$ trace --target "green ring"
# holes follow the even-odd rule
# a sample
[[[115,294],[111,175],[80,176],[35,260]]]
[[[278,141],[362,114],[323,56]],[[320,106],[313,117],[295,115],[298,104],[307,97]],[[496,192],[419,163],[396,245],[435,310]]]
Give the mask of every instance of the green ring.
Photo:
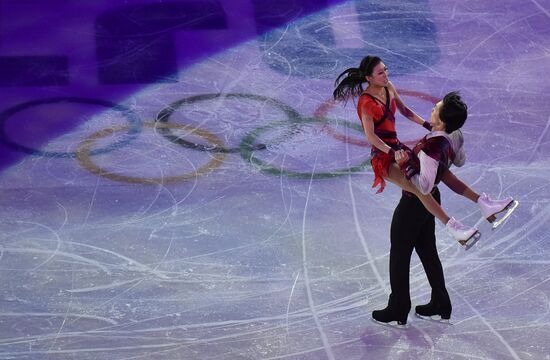
[[[266,131],[275,127],[284,125],[288,126],[290,123],[281,121],[273,123],[269,125],[257,128],[246,135],[241,142],[240,147],[240,151],[241,157],[251,163],[264,173],[278,176],[283,175],[293,178],[306,179],[323,179],[332,178],[358,172],[370,166],[370,157],[362,163],[356,166],[331,172],[313,173],[296,172],[287,170],[269,165],[260,160],[253,155],[255,143],[258,136]],[[308,118],[302,118],[300,122],[309,123],[329,124],[334,121],[321,117],[312,117]],[[342,120],[341,122],[347,127],[363,133],[362,128],[357,124]]]

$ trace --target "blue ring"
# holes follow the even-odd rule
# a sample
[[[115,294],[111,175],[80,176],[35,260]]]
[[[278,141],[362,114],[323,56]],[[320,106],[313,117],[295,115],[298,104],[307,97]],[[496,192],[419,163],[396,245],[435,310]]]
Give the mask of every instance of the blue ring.
[[[31,107],[44,104],[59,103],[67,102],[70,103],[79,103],[97,105],[105,107],[114,110],[123,114],[131,125],[126,136],[122,139],[115,142],[103,148],[96,149],[90,152],[90,156],[109,152],[119,148],[131,142],[142,129],[142,122],[136,114],[128,108],[121,105],[104,100],[99,99],[72,97],[55,97],[53,98],[41,99],[25,102],[4,110],[0,115],[0,139],[4,144],[13,149],[27,154],[53,158],[77,158],[77,152],[58,152],[44,151],[19,144],[11,140],[7,135],[5,131],[5,124],[8,118],[19,112]]]

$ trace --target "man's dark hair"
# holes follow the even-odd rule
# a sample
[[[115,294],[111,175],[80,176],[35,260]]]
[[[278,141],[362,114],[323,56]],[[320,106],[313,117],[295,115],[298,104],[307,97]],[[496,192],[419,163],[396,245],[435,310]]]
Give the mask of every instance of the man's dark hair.
[[[440,110],[439,115],[440,119],[445,123],[446,127],[446,132],[451,133],[456,130],[461,128],[464,124],[467,118],[467,106],[462,100],[458,92],[454,91],[447,94],[443,99],[443,104]]]

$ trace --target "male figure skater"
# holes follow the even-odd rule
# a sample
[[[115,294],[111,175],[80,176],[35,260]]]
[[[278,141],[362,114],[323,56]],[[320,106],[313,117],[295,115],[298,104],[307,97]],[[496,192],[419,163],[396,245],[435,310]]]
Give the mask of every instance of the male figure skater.
[[[443,272],[436,246],[434,215],[427,211],[419,199],[410,192],[403,191],[401,199],[393,214],[390,233],[391,242],[390,257],[390,279],[391,291],[387,308],[373,311],[372,317],[376,322],[387,323],[397,322],[397,326],[405,326],[411,305],[409,290],[409,276],[410,260],[413,249],[417,252],[425,271],[432,290],[430,303],[416,307],[416,314],[421,317],[437,316],[441,320],[449,320],[452,309],[450,298],[446,289]],[[440,193],[436,186],[444,178],[457,180],[449,170],[449,166],[456,160],[463,162],[464,156],[461,147],[461,132],[453,130],[461,128],[467,117],[467,106],[456,92],[451,92],[445,96],[443,100],[437,103],[432,112],[431,119],[432,131],[417,144],[413,150],[416,156],[410,156],[403,150],[395,152],[395,159],[409,180],[423,193],[430,192],[440,204]],[[448,128],[452,130],[454,139],[447,132]]]

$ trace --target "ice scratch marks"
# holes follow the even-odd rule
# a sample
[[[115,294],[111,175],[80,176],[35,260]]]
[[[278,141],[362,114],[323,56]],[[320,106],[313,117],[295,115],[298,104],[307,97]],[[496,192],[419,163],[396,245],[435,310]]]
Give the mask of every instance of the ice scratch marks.
[[[119,253],[103,248],[91,245],[73,242],[69,243],[79,246],[97,251],[114,257],[123,261],[122,265],[110,265],[114,268],[119,267],[131,271],[135,271],[151,275],[155,277],[161,279],[165,279],[167,280],[171,278],[164,272],[156,270],[131,258]]]
[[[514,231],[509,232],[506,236],[501,237],[500,239],[493,243],[493,246],[497,246],[503,244],[507,245],[498,251],[495,255],[497,257],[507,252],[511,248],[521,242],[526,240],[532,232],[541,231],[540,226],[545,226],[550,219],[550,205],[548,205],[543,209],[529,218],[531,219],[521,226],[517,227]],[[516,212],[521,210],[518,208]],[[490,251],[488,248],[486,252]],[[507,226],[505,224],[501,226]]]
[[[311,310],[309,307],[293,311],[288,314],[278,314],[270,316],[246,318],[242,319],[231,319],[227,320],[193,323],[186,323],[175,325],[153,327],[145,325],[148,321],[155,320],[160,318],[145,319],[127,324],[122,324],[112,327],[101,329],[103,331],[113,331],[141,325],[143,327],[130,330],[126,330],[134,333],[159,333],[184,329],[185,330],[205,330],[209,329],[214,330],[219,329],[223,329],[234,326],[239,327],[246,325],[258,325],[264,323],[274,323],[274,325],[266,328],[254,330],[246,333],[248,335],[274,329],[280,328],[286,325],[287,318],[295,322],[307,322],[311,317]],[[354,297],[348,297],[316,305],[316,315],[326,316],[355,309],[362,303]],[[244,334],[235,333],[218,337],[215,340],[240,337]],[[172,316],[173,314],[164,315],[165,317]],[[214,338],[212,338],[204,341],[210,341]]]
[[[138,278],[113,282],[109,284],[66,290],[70,293],[82,293],[110,289],[129,284],[146,278],[150,278],[164,281],[173,279],[172,274],[158,269],[163,261],[158,262],[154,267],[149,266],[129,257],[111,250],[92,245],[68,241],[63,242],[56,236],[56,240],[57,247],[53,249],[27,248],[17,247],[2,247],[2,256],[5,254],[25,254],[44,255],[48,256],[46,260],[41,262],[39,265],[26,271],[34,271],[56,258],[65,258],[70,259],[79,264],[87,264],[102,271],[109,276],[112,276],[115,271],[119,275],[129,274],[137,272],[142,275]],[[73,247],[73,251],[69,252],[62,249],[62,245]],[[164,260],[170,249],[172,242],[170,242],[163,257]],[[34,223],[32,224],[53,231],[52,229],[43,225]],[[78,255],[80,251],[85,252],[88,256]],[[56,241],[55,240],[48,240],[46,242]]]
[[[178,346],[181,344],[178,341],[173,343],[163,344],[137,345],[128,346],[106,347],[99,347],[89,348],[56,350],[40,351],[19,352],[7,353],[0,353],[5,356],[16,357],[28,355],[56,354],[72,354],[102,352],[112,352],[126,350],[132,351],[139,350],[162,349],[162,348]]]
[[[350,197],[351,203],[351,208],[353,215],[354,223],[356,231],[363,249],[367,257],[369,266],[374,274],[378,284],[381,289],[387,294],[389,293],[386,283],[382,278],[376,264],[375,258],[370,250],[365,237],[362,230],[358,214],[356,201],[353,189],[351,176],[348,176],[347,181]],[[349,143],[346,147],[346,155],[349,163]],[[348,131],[346,128],[346,136],[348,136]]]
[[[304,357],[302,356],[323,350],[323,348],[319,347],[316,348],[313,348],[302,351],[295,352],[283,355],[272,357],[262,359],[265,360],[269,360],[288,359],[286,358],[295,359],[299,359]],[[334,346],[340,346],[349,344],[358,343],[362,340],[358,339],[357,339],[353,339],[340,342],[334,344]]]
[[[58,207],[59,207],[63,210],[64,216],[63,222],[62,223],[59,228],[60,229],[61,229],[67,224],[68,220],[68,213],[67,209],[63,205],[58,202],[57,203]]]
[[[273,338],[274,330],[282,329],[284,325],[283,321],[286,316],[282,314],[269,317],[261,317],[213,322],[205,322],[193,324],[184,324],[165,327],[150,327],[143,323],[147,320],[136,322],[118,324],[111,320],[111,326],[85,331],[80,331],[61,333],[59,337],[64,339],[75,338],[108,338],[117,337],[121,341],[134,339],[141,339],[146,340],[157,339],[160,334],[166,340],[177,339],[178,346],[165,351],[173,351],[194,345],[205,344],[218,344],[222,342],[236,341],[240,339],[255,340]],[[325,316],[339,312],[346,312],[358,306],[352,297],[341,301],[333,301],[316,306],[319,315]],[[315,330],[308,326],[311,316],[311,309],[304,308],[291,313],[289,317],[295,324],[302,323],[302,329],[291,333],[295,336],[305,336],[310,331]],[[42,342],[51,340],[54,335],[45,335],[6,339],[7,341],[0,341],[0,345],[18,342]],[[201,337],[203,336],[189,337],[192,331],[206,332],[214,336]],[[166,332],[182,331],[182,335],[187,334],[184,338],[175,335],[167,337]],[[102,349],[113,352],[122,349],[122,347],[103,347],[94,349]],[[352,320],[348,317],[343,317],[338,321],[343,323]],[[245,325],[250,325],[249,330],[242,331]],[[79,352],[83,349],[77,348],[74,352]],[[136,329],[130,329],[140,325],[144,325]],[[67,314],[72,317],[77,314]],[[83,318],[90,318],[90,316],[83,316]],[[132,347],[123,347],[128,350]]]
[[[351,182],[351,179],[349,179],[348,184],[350,192],[351,207],[353,214],[355,229],[360,241],[364,251],[368,259],[368,263],[375,276],[378,283],[381,289],[383,289],[386,294],[389,294],[389,291],[387,287],[386,283],[382,278],[378,269],[376,266],[376,262],[374,257],[367,244],[367,242],[360,225],[359,217],[357,211],[357,207],[355,198]]]
[[[96,182],[95,184],[93,193],[89,203],[85,218],[84,219],[83,224],[87,224],[89,218],[92,212],[93,206],[97,195],[98,185],[101,178],[99,176],[96,178]]]
[[[14,317],[18,318],[29,317],[76,317],[89,320],[94,320],[108,323],[112,325],[118,324],[118,321],[108,318],[99,316],[83,314],[79,314],[67,312],[63,313],[45,312],[0,312],[0,317]]]
[[[374,48],[383,50],[383,52],[386,52],[408,60],[412,63],[414,63],[442,78],[446,78],[446,75],[442,73],[435,68],[428,65],[414,58],[412,58],[406,55],[407,54],[398,53],[387,48],[365,40],[364,39],[360,39],[360,41],[364,43],[364,44]]]
[[[538,139],[536,144],[533,148],[532,152],[527,161],[527,165],[531,164],[538,153],[539,148],[541,144],[547,133],[550,126],[550,116],[549,116],[544,129]]]
[[[356,39],[360,39],[362,36],[357,13],[354,3],[349,2],[338,6],[332,7],[329,12],[330,13],[329,18],[330,27],[333,31],[336,48],[342,49],[359,48],[363,45]]]
[[[55,336],[55,337],[50,345],[48,352],[50,352],[55,345],[66,323],[69,316],[73,301],[73,295],[71,292],[70,297],[70,298],[68,302],[66,311],[61,324]],[[71,275],[71,285],[74,286],[74,278],[75,274],[74,271]]]
[[[502,306],[523,295],[540,286],[549,281],[550,281],[550,277],[549,277],[542,281],[541,281],[534,285],[518,293],[501,303],[500,306]],[[546,273],[547,270],[545,269],[541,272]]]
[[[515,360],[520,360],[520,358],[516,352],[511,346],[504,338],[485,318],[473,305],[469,303],[467,299],[458,292],[452,291],[465,302],[465,303],[477,316],[490,331],[503,344],[510,354]]]
[[[486,37],[470,50],[463,58],[454,68],[454,72],[460,71],[460,67],[464,62],[468,60],[473,53],[491,39],[496,36],[503,32],[507,29],[532,17],[538,15],[537,13],[533,14],[527,15],[509,23],[505,26],[498,29]]]
[[[302,220],[302,261],[303,271],[309,307],[320,336],[324,349],[329,360],[335,360],[330,344],[320,322],[318,314],[314,304],[308,270],[306,240],[305,233],[306,235],[306,223],[308,204],[309,202],[313,179],[313,175],[316,169],[318,152],[316,154],[312,171],[312,175],[309,182]]]
[[[42,224],[31,222],[20,222],[20,224],[34,225],[38,227],[42,228],[53,234],[56,240],[56,248],[47,259],[30,270],[34,271],[38,269],[52,260],[58,253],[61,247],[62,242],[59,235],[57,231],[54,230],[48,226]],[[66,221],[66,216],[65,218],[65,223]]]
[[[529,0],[536,6],[540,9],[542,13],[543,13],[548,17],[550,18],[550,12],[541,5],[535,0]]]
[[[56,256],[59,256],[68,258],[84,264],[88,264],[92,266],[100,269],[107,274],[111,274],[110,270],[105,266],[99,262],[79,255],[62,251],[55,251]],[[52,250],[32,249],[27,249],[7,247],[4,249],[6,253],[23,254],[34,254],[47,255],[52,253]]]
[[[288,316],[290,311],[290,307],[292,296],[300,274],[299,271],[295,279],[289,296],[289,300],[287,305],[286,318],[286,327],[287,335],[289,332],[289,320]]]
[[[108,290],[113,288],[117,288],[123,286],[134,283],[142,279],[132,279],[130,280],[118,282],[114,282],[110,284],[96,286],[84,288],[66,290],[67,292],[72,293],[83,293],[96,291],[103,290]]]
[[[457,4],[454,4],[451,14],[451,15],[450,19],[453,20],[455,19],[456,14],[456,10]]]

